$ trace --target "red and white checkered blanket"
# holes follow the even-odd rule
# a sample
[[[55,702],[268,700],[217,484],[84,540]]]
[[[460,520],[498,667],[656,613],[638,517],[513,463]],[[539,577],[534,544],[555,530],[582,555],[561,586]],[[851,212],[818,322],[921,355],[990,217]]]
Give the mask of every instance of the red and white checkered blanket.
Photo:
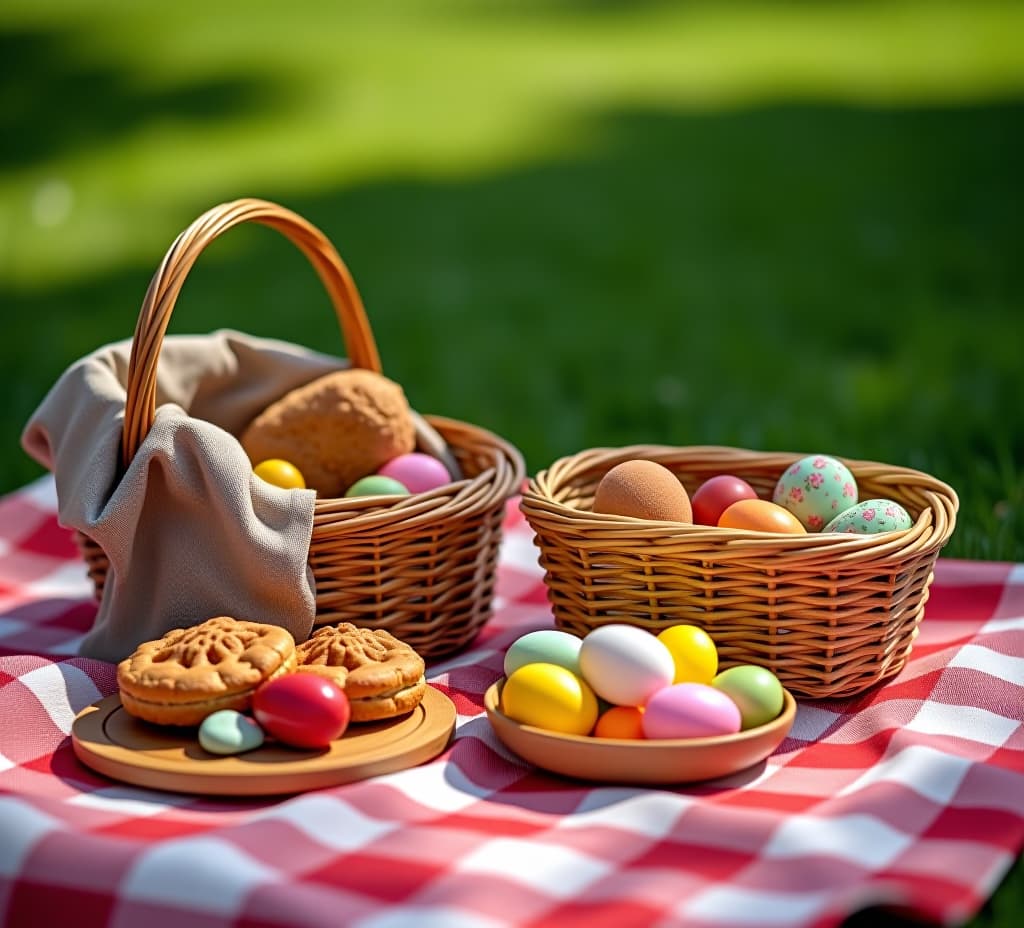
[[[460,713],[455,742],[437,761],[399,773],[280,800],[211,800],[133,788],[95,775],[75,759],[68,736],[76,712],[116,689],[113,665],[75,657],[77,642],[94,615],[90,587],[69,535],[56,524],[52,482],[46,478],[0,501],[0,922],[10,925],[131,926],[321,926],[485,928],[514,925],[600,928],[636,924],[711,926],[830,926],[861,907],[879,903],[901,906],[949,924],[965,920],[990,895],[1024,844],[1024,565],[940,560],[920,636],[905,672],[884,688],[852,700],[802,704],[790,736],[766,764],[726,780],[675,789],[592,787],[546,775],[511,756],[496,739],[483,712],[482,693],[501,673],[503,651],[519,634],[552,624],[528,526],[510,505],[500,565],[496,614],[471,650],[428,671],[430,680],[453,699]]]

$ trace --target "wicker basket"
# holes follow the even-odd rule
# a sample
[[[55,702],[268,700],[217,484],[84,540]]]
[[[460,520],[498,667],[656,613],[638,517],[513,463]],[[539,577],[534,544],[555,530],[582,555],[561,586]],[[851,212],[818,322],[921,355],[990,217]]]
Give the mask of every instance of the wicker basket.
[[[726,472],[746,479],[762,498],[770,498],[779,475],[803,454],[763,453],[719,447],[634,446],[614,449],[593,449],[559,460],[530,480],[520,506],[534,531],[557,626],[581,636],[601,624],[625,622],[657,631],[674,624],[696,624],[707,630],[717,644],[722,666],[753,662],[771,669],[793,693],[813,698],[850,696],[896,674],[903,667],[919,628],[937,555],[952,533],[958,501],[953,489],[922,472],[870,462],[844,460],[858,481],[861,499],[884,497],[899,501],[916,521],[905,531],[865,536],[828,534],[794,536],[640,520],[591,512],[600,477],[618,463],[639,457],[657,461],[676,473],[691,495],[706,478]]]
[[[316,625],[347,621],[362,626],[386,629],[431,659],[449,654],[469,644],[490,615],[501,530],[507,500],[521,489],[525,464],[517,449],[489,431],[462,422],[433,416],[424,417],[444,439],[466,478],[432,491],[399,498],[385,506],[370,498],[316,499],[308,560],[316,581]],[[324,235],[300,216],[271,202],[246,199],[216,206],[194,222],[171,246],[148,287],[133,339],[128,378],[122,450],[123,465],[127,468],[154,422],[158,356],[175,302],[188,272],[204,248],[228,229],[249,221],[275,228],[297,246],[314,266],[332,299],[352,365],[380,373],[381,363],[363,305],[346,266]],[[91,539],[79,534],[78,541],[99,599],[109,565],[105,554]]]

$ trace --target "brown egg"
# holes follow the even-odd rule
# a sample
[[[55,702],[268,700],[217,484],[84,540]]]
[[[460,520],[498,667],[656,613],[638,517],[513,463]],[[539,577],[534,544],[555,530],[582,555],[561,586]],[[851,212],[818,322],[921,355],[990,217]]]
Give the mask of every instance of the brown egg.
[[[593,506],[594,512],[661,521],[692,522],[692,510],[689,496],[679,479],[667,468],[660,464],[647,460],[630,460],[617,465],[607,472],[598,485]]]

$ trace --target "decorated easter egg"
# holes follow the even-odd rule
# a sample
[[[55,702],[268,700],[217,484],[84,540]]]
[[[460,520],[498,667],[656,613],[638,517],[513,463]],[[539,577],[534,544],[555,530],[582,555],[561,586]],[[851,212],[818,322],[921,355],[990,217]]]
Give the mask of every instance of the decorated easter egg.
[[[718,670],[718,657],[716,645],[707,632],[697,626],[681,624],[669,627],[658,634],[657,638],[668,650],[673,659],[675,670],[672,683],[691,682],[710,684]]]
[[[747,482],[738,477],[723,474],[707,479],[694,493],[691,500],[694,523],[716,527],[723,512],[733,503],[743,499],[758,499],[757,494]]]
[[[718,523],[720,527],[789,534],[806,534],[806,529],[797,517],[785,508],[766,500],[756,499],[738,501],[729,506],[723,513]]]
[[[632,706],[613,706],[605,711],[599,716],[593,732],[595,737],[636,740],[645,738],[642,724],[643,708]]]
[[[346,694],[332,681],[310,673],[291,673],[273,679],[258,688],[253,697],[253,712],[260,725],[275,738],[292,746],[304,748],[324,748],[344,733],[350,721],[350,706]]]
[[[593,505],[593,512],[644,519],[688,523],[692,521],[692,510],[688,494],[680,481],[667,467],[649,460],[631,460],[619,464],[609,470],[598,484]]]
[[[597,700],[590,686],[583,680],[565,668],[554,664],[532,663],[518,668],[506,680],[501,692],[501,708],[505,715],[521,723],[557,732],[587,736],[593,728],[598,716]]]
[[[741,726],[741,712],[729,696],[720,690],[708,685],[693,683],[682,683],[672,685],[656,692],[647,703],[642,718],[642,724],[645,736],[649,739],[684,738],[704,737],[731,734],[739,731]]]
[[[579,663],[579,655],[582,639],[567,632],[551,629],[542,629],[522,635],[509,647],[505,654],[503,667],[505,676],[509,676],[518,668],[530,663],[548,663],[564,667],[578,676],[582,675]]]
[[[411,452],[394,457],[377,470],[377,474],[397,480],[412,493],[425,492],[452,482],[452,479],[443,463],[431,455],[419,452]]]
[[[753,665],[740,665],[728,669],[717,675],[712,682],[712,686],[729,696],[739,709],[741,717],[741,728],[745,730],[762,725],[778,717],[782,710],[784,699],[783,687],[775,675],[766,668]]]
[[[304,489],[306,484],[302,474],[296,466],[283,459],[272,458],[260,462],[254,468],[254,473],[266,482],[285,489]]]
[[[822,531],[858,534],[873,534],[882,532],[904,530],[913,526],[913,521],[908,512],[899,503],[886,499],[872,499],[858,503],[841,513],[825,526]]]
[[[821,531],[827,523],[858,501],[858,490],[854,476],[844,463],[832,457],[819,454],[805,457],[789,466],[777,482],[772,499],[795,515],[806,529],[813,532]]]
[[[675,666],[671,653],[655,636],[638,627],[622,624],[610,624],[595,628],[584,637],[580,650],[579,661],[584,678],[599,696],[615,705],[640,706],[656,691],[671,684],[675,673]]]
[[[379,495],[389,495],[402,496],[409,495],[409,489],[400,482],[390,477],[375,474],[358,479],[345,493],[345,497],[353,497]]]
[[[264,732],[253,719],[234,710],[227,709],[214,712],[203,720],[198,731],[198,739],[202,748],[210,753],[221,755],[232,755],[252,750],[261,746],[265,739]]]

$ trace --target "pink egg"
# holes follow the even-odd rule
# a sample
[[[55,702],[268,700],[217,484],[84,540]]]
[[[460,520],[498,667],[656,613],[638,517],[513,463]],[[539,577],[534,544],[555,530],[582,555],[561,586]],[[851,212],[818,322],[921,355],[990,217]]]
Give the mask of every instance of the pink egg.
[[[411,493],[425,492],[440,486],[450,483],[452,479],[443,463],[433,456],[417,451],[396,456],[378,469],[377,474],[397,480],[407,487]]]
[[[643,716],[642,724],[645,736],[650,739],[685,738],[704,737],[736,733],[741,729],[741,715],[738,707],[726,694],[708,685],[693,683],[681,683],[662,688],[648,700]]]

